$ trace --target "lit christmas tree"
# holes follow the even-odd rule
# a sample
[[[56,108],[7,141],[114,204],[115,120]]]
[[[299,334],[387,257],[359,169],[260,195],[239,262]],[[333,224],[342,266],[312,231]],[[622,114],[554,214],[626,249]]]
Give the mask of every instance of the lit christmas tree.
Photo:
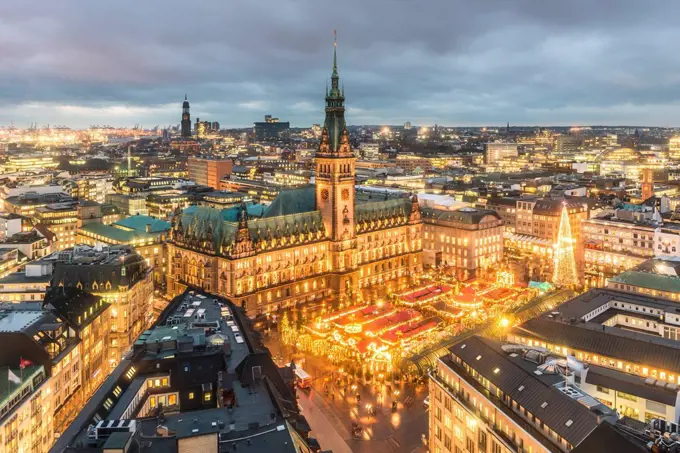
[[[554,252],[553,256],[554,260],[553,284],[557,287],[561,288],[577,286],[579,282],[578,278],[574,253],[574,247],[566,204],[562,210],[558,235],[557,243],[554,248]]]

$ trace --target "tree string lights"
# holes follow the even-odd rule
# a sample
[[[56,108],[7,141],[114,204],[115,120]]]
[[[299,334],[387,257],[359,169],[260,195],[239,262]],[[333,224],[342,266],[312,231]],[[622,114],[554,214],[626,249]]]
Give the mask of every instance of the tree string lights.
[[[567,208],[565,204],[562,209],[557,242],[554,247],[555,248],[553,256],[554,258],[553,284],[559,288],[567,288],[577,286],[579,282],[578,278],[574,253],[574,248]]]

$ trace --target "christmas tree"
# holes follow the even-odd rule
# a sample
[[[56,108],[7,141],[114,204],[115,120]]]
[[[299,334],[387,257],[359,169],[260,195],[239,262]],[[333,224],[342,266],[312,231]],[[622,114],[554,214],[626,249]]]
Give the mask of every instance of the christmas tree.
[[[562,209],[557,242],[554,247],[554,261],[553,284],[557,287],[561,288],[577,286],[579,282],[578,278],[574,253],[574,246],[571,231],[567,208],[565,204]]]

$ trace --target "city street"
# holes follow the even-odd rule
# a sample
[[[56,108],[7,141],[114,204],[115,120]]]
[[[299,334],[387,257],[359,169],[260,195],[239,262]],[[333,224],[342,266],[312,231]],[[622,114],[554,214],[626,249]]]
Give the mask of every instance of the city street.
[[[425,385],[401,384],[397,387],[386,383],[363,385],[339,373],[334,366],[319,358],[310,355],[300,356],[296,355],[296,363],[314,378],[313,387],[306,389],[297,389],[299,403],[312,429],[312,436],[317,437],[323,449],[330,449],[336,452],[407,453],[426,452],[422,438],[427,432],[428,423],[427,410],[423,403],[427,393]],[[279,364],[290,363],[292,356],[288,348],[282,348],[277,340],[272,338],[267,340],[267,346]],[[353,436],[353,423],[358,424],[362,430],[361,435]],[[392,403],[396,401],[396,411],[392,411]]]

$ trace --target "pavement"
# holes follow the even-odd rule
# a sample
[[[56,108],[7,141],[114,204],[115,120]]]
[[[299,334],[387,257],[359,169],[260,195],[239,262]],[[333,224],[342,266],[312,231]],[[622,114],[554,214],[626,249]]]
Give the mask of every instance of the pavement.
[[[353,452],[358,453],[416,453],[427,452],[422,438],[428,432],[428,420],[427,409],[423,403],[428,391],[424,385],[379,383],[367,385],[340,373],[329,361],[309,355],[296,354],[296,363],[314,378],[313,387],[306,389],[297,389],[299,403],[312,429],[311,436],[317,438],[322,448],[331,450],[335,453]],[[282,346],[274,336],[265,341],[274,358],[279,360],[279,364],[289,363],[293,350]],[[364,429],[361,438],[352,437],[352,423],[358,423]],[[391,407],[396,400],[397,412],[392,412]]]

